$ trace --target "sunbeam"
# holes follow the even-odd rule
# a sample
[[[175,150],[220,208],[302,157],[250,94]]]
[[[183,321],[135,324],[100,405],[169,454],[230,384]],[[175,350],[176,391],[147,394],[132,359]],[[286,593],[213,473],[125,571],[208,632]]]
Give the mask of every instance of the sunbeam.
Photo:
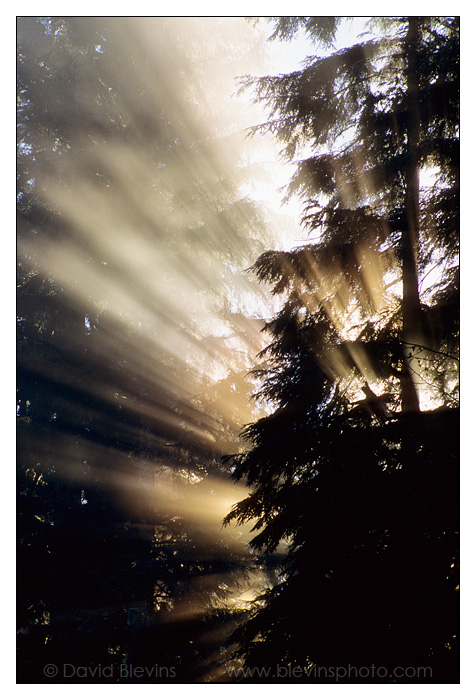
[[[25,506],[20,537],[28,557],[35,556],[41,539],[29,545],[32,529],[48,528],[51,567],[58,557],[69,559],[68,543],[82,553],[68,566],[73,571],[84,560],[73,581],[45,569],[45,585],[54,592],[54,577],[63,579],[63,602],[38,600],[29,608],[52,622],[44,644],[55,645],[57,624],[68,624],[72,640],[81,645],[74,620],[121,615],[121,603],[111,603],[106,614],[100,596],[86,604],[79,589],[88,588],[91,566],[112,580],[127,575],[108,555],[120,544],[126,558],[130,540],[145,557],[134,556],[129,565],[143,583],[142,593],[131,589],[126,624],[145,637],[153,620],[164,628],[189,626],[163,654],[206,677],[224,633],[215,634],[207,616],[223,611],[222,630],[228,629],[235,609],[241,610],[240,590],[259,590],[267,581],[247,550],[250,528],[222,528],[222,520],[233,505],[247,494],[246,487],[232,484],[223,456],[240,450],[239,430],[257,414],[249,398],[255,387],[247,374],[266,341],[261,331],[272,305],[247,270],[264,248],[275,245],[285,226],[276,213],[264,211],[247,193],[251,169],[259,193],[259,160],[270,160],[274,147],[268,137],[252,144],[245,136],[259,109],[236,93],[236,77],[259,68],[263,37],[243,19],[26,18],[19,21],[18,358],[19,483]],[[185,634],[204,648],[202,660],[184,661]],[[22,636],[26,645],[33,622],[24,621]],[[125,647],[118,645],[117,659],[124,659]],[[103,548],[102,562],[92,565]]]
[[[46,668],[130,668],[163,669],[177,682],[224,682],[241,621],[266,618],[265,602],[287,594],[287,573],[276,576],[285,554],[300,558],[317,535],[301,541],[296,533],[313,531],[314,506],[358,501],[347,483],[338,496],[323,494],[349,460],[341,436],[361,434],[359,469],[373,469],[370,435],[385,435],[378,470],[385,473],[402,446],[391,431],[420,407],[437,426],[440,408],[456,406],[457,364],[453,290],[457,245],[451,242],[455,227],[454,146],[438,125],[433,142],[422,144],[421,212],[410,195],[420,167],[407,164],[405,81],[386,93],[402,66],[392,38],[379,35],[354,47],[365,20],[356,18],[352,31],[334,35],[341,18],[275,18],[275,47],[260,21],[236,17],[19,17],[17,37],[17,426],[19,604],[18,639],[24,682],[44,682]],[[318,561],[303,591],[316,579],[324,592],[333,576]],[[288,608],[270,619],[271,638],[278,638]],[[385,55],[397,61],[389,74]],[[297,31],[295,48],[284,48]],[[417,258],[418,217],[422,220]],[[250,649],[260,636],[250,633]],[[287,74],[281,74],[281,50]]]

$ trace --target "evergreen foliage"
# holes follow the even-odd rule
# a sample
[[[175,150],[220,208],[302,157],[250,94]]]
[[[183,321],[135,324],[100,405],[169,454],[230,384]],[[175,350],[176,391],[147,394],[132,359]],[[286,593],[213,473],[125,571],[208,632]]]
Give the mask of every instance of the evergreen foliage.
[[[209,122],[205,128],[199,85],[190,77],[192,61],[205,44],[188,40],[186,56],[174,44],[188,39],[186,27],[172,19],[25,17],[18,20],[17,371],[17,651],[19,683],[195,682],[216,677],[220,645],[231,618],[228,599],[242,584],[253,561],[237,538],[220,537],[221,506],[217,506],[215,538],[205,507],[220,499],[220,485],[229,492],[229,479],[219,459],[224,445],[231,451],[241,420],[212,406],[215,388],[202,374],[196,358],[212,356],[215,342],[239,397],[249,389],[231,375],[240,366],[232,350],[224,360],[225,342],[217,343],[202,309],[221,308],[227,272],[247,266],[263,247],[257,240],[263,228],[255,204],[236,192],[241,173]],[[236,61],[248,46],[230,36],[230,49]],[[153,672],[132,677],[120,675],[123,664]],[[53,679],[43,673],[46,664],[56,664],[59,674]],[[186,488],[190,508],[176,506]],[[240,317],[225,326],[238,333]],[[112,666],[112,675],[98,675]]]
[[[300,679],[289,674],[288,682],[334,682],[318,667],[386,667],[388,676],[349,675],[339,682],[458,682],[458,584],[457,579],[458,525],[458,171],[459,21],[453,17],[384,17],[369,22],[371,33],[357,45],[305,59],[303,68],[287,75],[247,78],[244,82],[269,109],[269,121],[253,129],[274,134],[283,144],[283,156],[297,164],[287,195],[299,195],[304,201],[303,223],[313,240],[291,251],[269,251],[261,255],[252,268],[259,280],[274,284],[273,293],[282,299],[281,309],[265,328],[272,338],[254,375],[262,382],[257,398],[269,406],[268,415],[243,430],[250,449],[231,457],[235,477],[251,487],[250,495],[233,508],[225,522],[255,521],[254,548],[272,554],[283,541],[286,545],[278,582],[259,599],[251,616],[232,636],[235,656],[248,668],[287,665],[307,670]],[[276,17],[272,37],[291,40],[301,29],[319,46],[331,46],[342,18]],[[395,667],[431,667],[431,677],[393,677]]]

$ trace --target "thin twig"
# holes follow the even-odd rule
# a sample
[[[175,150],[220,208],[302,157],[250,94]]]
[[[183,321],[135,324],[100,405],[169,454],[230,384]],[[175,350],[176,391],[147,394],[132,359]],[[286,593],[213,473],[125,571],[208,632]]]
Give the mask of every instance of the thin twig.
[[[418,343],[414,343],[406,341],[403,341],[403,344],[409,347],[415,348],[419,348],[423,350],[426,350],[430,352],[444,356],[459,362],[459,358],[455,356],[445,352],[432,349]]]

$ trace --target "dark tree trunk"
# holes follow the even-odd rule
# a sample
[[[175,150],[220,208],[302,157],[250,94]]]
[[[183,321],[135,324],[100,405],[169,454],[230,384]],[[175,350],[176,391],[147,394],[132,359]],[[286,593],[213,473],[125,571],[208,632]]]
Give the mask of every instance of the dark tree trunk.
[[[416,344],[422,344],[422,318],[418,284],[419,201],[419,164],[418,149],[420,141],[420,127],[418,89],[419,90],[416,57],[419,38],[419,17],[410,17],[406,39],[407,55],[407,142],[408,163],[406,171],[405,194],[405,223],[401,243],[403,295],[402,300],[403,336],[405,361],[401,384],[402,412],[419,411],[419,399],[414,380],[416,376],[412,363]]]

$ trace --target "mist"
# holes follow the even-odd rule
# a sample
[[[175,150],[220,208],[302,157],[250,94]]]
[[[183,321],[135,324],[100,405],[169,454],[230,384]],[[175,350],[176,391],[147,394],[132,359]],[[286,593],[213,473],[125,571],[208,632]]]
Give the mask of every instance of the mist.
[[[237,76],[263,71],[265,36],[242,18],[20,18],[18,22],[18,399],[18,476],[20,488],[21,591],[19,627],[24,678],[37,681],[43,662],[59,656],[67,663],[136,658],[177,665],[182,679],[220,680],[220,645],[243,605],[267,583],[266,566],[251,555],[247,546],[249,528],[222,528],[222,521],[234,503],[246,496],[246,487],[232,484],[225,457],[241,449],[240,430],[260,413],[250,398],[256,388],[248,374],[267,341],[261,330],[272,309],[265,284],[258,287],[248,269],[260,253],[296,236],[296,225],[259,200],[259,192],[273,192],[275,147],[266,137],[247,139],[247,129],[263,117],[246,95],[237,95]],[[144,639],[180,622],[182,626],[162,656]],[[182,649],[202,644],[200,655],[189,658]],[[123,584],[132,572],[141,577],[136,587]]]

